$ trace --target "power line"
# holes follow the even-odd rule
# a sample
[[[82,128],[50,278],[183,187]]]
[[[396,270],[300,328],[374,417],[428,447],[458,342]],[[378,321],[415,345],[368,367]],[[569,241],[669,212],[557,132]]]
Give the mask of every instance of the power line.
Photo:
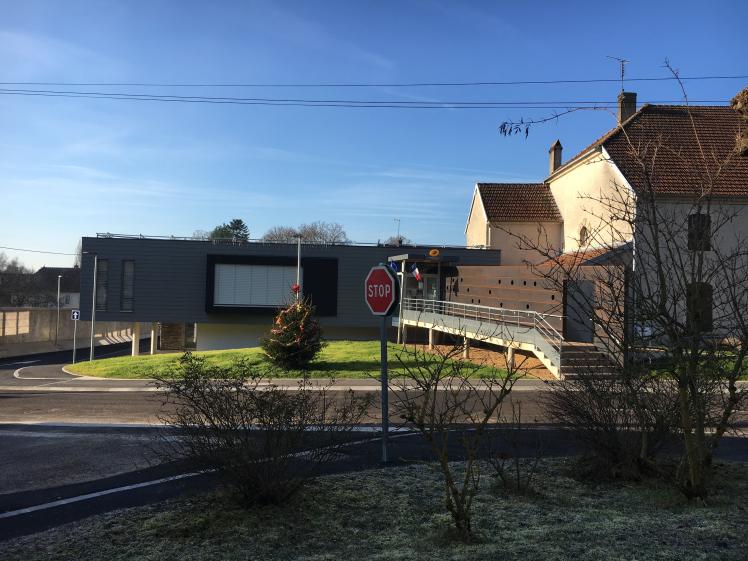
[[[621,82],[620,78],[613,79],[604,78],[599,79],[530,80],[449,82],[426,82],[380,83],[369,82],[353,83],[167,83],[143,82],[0,82],[0,85],[35,86],[57,86],[72,87],[83,86],[90,87],[94,86],[109,87],[231,87],[258,88],[262,87],[293,88],[342,88],[347,87],[356,88],[379,87],[455,87],[488,86],[540,85],[602,83]],[[710,76],[700,76],[680,77],[682,81],[695,80],[722,80],[747,79],[748,75],[714,75]],[[677,78],[673,76],[657,77],[625,78],[625,82],[671,81]]]
[[[35,93],[89,96],[107,96],[127,98],[131,97],[142,98],[159,98],[181,100],[236,101],[249,102],[302,103],[316,104],[329,103],[375,105],[381,104],[408,105],[496,105],[500,106],[509,105],[537,105],[541,106],[558,104],[569,105],[598,105],[602,104],[615,105],[617,100],[558,100],[532,101],[528,100],[502,101],[491,100],[485,101],[474,101],[420,100],[416,101],[408,100],[368,100],[334,99],[280,98],[266,98],[226,96],[190,96],[167,94],[158,94],[115,92],[55,90],[15,89],[0,88],[0,92],[15,93]],[[653,100],[647,102],[661,104],[678,103],[683,100]],[[694,100],[693,103],[727,103],[727,100]]]
[[[76,253],[70,253],[47,251],[30,249],[22,248],[9,247],[5,246],[0,246],[0,249],[3,249],[24,252],[37,253],[57,255],[75,256],[79,254]]]
[[[616,103],[611,101],[478,101],[403,101],[349,100],[256,98],[160,95],[156,94],[45,90],[25,90],[0,88],[0,95],[97,99],[183,103],[282,106],[317,107],[373,108],[422,109],[544,109],[610,109],[616,107]],[[728,103],[723,100],[696,100],[691,103]],[[680,101],[667,100],[665,101],[652,101],[649,103],[680,103]]]

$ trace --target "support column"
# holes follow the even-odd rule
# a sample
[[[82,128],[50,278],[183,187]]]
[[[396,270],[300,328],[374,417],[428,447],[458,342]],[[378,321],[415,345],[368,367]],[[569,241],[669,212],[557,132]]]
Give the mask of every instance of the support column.
[[[514,354],[515,356],[515,351],[514,347],[507,347],[506,361],[508,369],[512,370],[514,369],[515,359]]]
[[[135,322],[133,325],[131,332],[132,332],[132,356],[139,356],[139,347],[141,331],[141,325],[139,322]]]
[[[402,328],[402,338],[401,342],[404,347],[407,343],[407,326],[404,324],[403,323],[401,330]]]
[[[470,352],[469,354],[470,345],[469,340],[466,336],[464,339],[463,350],[463,358],[468,359],[469,359]]]
[[[150,350],[150,354],[152,355],[156,354],[157,347],[158,341],[158,322],[151,322],[151,333]]]
[[[434,347],[434,329],[429,327],[428,332],[428,349],[433,351]]]

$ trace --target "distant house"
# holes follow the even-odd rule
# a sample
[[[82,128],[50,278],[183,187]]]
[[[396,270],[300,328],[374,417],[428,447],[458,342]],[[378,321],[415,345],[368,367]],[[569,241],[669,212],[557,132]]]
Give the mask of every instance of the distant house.
[[[45,308],[57,306],[58,276],[60,283],[60,307],[65,308],[78,308],[80,304],[80,267],[49,267],[44,266],[34,273],[0,273],[0,307],[30,307]]]

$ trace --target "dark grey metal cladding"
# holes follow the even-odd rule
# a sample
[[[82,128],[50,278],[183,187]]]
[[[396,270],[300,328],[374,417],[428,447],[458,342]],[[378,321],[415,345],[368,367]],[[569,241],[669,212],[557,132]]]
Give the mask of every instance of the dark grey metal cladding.
[[[241,313],[209,313],[206,309],[208,256],[247,256],[296,258],[296,244],[256,243],[236,245],[215,243],[208,241],[141,238],[102,238],[83,238],[82,245],[83,255],[81,271],[81,312],[84,320],[90,320],[91,315],[94,254],[109,261],[107,311],[97,311],[97,320],[108,321],[227,323],[267,323],[267,317]],[[405,249],[396,247],[345,245],[305,245],[301,249],[302,259],[337,260],[337,300],[336,315],[321,318],[323,325],[338,326],[374,327],[380,322],[368,309],[364,301],[363,282],[368,270],[374,265],[387,262],[388,257],[403,253]],[[496,250],[449,248],[448,252],[465,264],[488,265],[500,265],[500,252]],[[134,308],[132,312],[119,311],[123,260],[135,260]],[[429,245],[406,250],[428,253]]]

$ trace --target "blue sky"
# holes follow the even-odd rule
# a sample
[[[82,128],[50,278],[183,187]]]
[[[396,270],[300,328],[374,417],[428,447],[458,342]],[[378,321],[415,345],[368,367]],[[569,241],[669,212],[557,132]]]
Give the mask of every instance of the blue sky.
[[[352,240],[370,242],[393,235],[399,217],[404,234],[420,243],[464,244],[464,226],[474,181],[541,181],[546,175],[548,146],[560,137],[567,158],[612,126],[613,118],[606,112],[579,112],[532,131],[529,138],[503,138],[496,129],[505,118],[548,116],[544,110],[419,110],[233,106],[12,96],[0,95],[0,202],[3,219],[0,246],[72,252],[80,236],[101,232],[187,235],[235,217],[244,218],[255,238],[272,226],[321,220],[342,222]],[[0,1],[0,81],[237,83],[480,81],[616,78],[618,68],[606,55],[625,56],[630,77],[664,76],[663,61],[667,56],[684,75],[746,74],[744,27],[748,11],[746,2],[631,2],[613,4],[572,2],[324,1],[41,1]],[[614,100],[620,88],[616,83],[549,86],[280,89],[202,89],[130,88],[126,91],[170,94],[377,100],[501,101]],[[728,100],[746,81],[688,82],[690,99]],[[643,100],[679,100],[680,92],[672,82],[640,82],[627,86]],[[70,264],[71,257],[5,251],[32,266]]]

